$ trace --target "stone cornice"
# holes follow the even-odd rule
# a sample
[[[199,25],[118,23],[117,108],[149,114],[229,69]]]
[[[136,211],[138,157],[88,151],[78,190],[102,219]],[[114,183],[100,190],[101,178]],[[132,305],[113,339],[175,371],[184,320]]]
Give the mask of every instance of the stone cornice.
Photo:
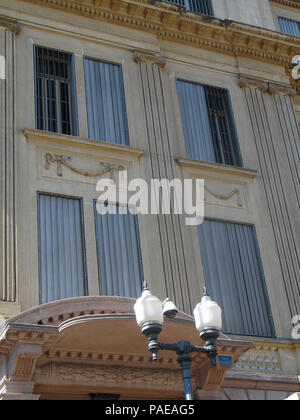
[[[113,153],[117,155],[124,156],[128,156],[134,159],[140,158],[144,154],[144,150],[139,148],[135,148],[131,146],[121,145],[86,139],[74,136],[65,135],[38,130],[25,129],[24,134],[28,141],[35,142],[43,142],[52,143],[76,147],[103,152]]]
[[[152,2],[145,0],[63,0],[22,0],[41,6],[49,7],[88,17],[154,33],[161,39],[184,43],[234,56],[245,56],[253,59],[286,66],[290,65],[292,57],[298,53],[300,46],[300,40],[293,37],[256,27],[227,20],[223,20],[191,13],[182,8],[169,3],[159,2]]]
[[[270,3],[275,6],[282,6],[300,10],[300,1],[298,0],[270,0]]]

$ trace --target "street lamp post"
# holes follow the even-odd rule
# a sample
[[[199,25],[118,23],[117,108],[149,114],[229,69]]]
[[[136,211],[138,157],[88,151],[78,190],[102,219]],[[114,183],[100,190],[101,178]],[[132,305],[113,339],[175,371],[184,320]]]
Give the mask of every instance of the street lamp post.
[[[138,298],[134,306],[137,322],[140,327],[142,332],[148,339],[148,348],[152,355],[152,360],[157,362],[159,350],[175,351],[179,356],[177,360],[181,367],[184,386],[185,400],[193,400],[193,396],[191,374],[191,362],[192,360],[191,353],[202,353],[207,355],[211,362],[212,366],[216,366],[217,350],[216,345],[216,341],[219,336],[222,325],[222,312],[217,303],[212,301],[205,288],[202,300],[196,307],[194,311],[195,324],[200,336],[205,342],[205,346],[196,346],[187,341],[181,341],[175,344],[166,344],[158,342],[158,336],[162,330],[162,326],[165,316],[169,318],[174,318],[179,311],[171,300],[167,299],[162,303],[156,296],[152,295],[145,284],[143,289],[142,296]]]

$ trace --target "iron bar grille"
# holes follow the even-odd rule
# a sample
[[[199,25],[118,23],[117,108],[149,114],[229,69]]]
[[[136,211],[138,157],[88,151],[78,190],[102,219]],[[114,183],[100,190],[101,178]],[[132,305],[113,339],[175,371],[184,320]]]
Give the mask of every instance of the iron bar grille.
[[[75,100],[73,76],[73,55],[61,51],[35,46],[35,69],[36,101],[36,123],[37,129],[69,135],[77,135],[76,122]]]
[[[236,166],[242,166],[242,162],[235,123],[229,93],[226,89],[203,85],[197,83],[181,80],[177,80],[177,86],[181,117],[186,148],[188,158],[192,159]]]
[[[228,90],[209,86],[204,87],[210,123],[216,158],[216,162],[229,165],[238,166],[242,166],[238,143],[237,135],[232,112]]]
[[[184,7],[188,10],[193,12],[209,16],[214,16],[214,13],[212,4],[211,0],[165,0],[165,1]]]

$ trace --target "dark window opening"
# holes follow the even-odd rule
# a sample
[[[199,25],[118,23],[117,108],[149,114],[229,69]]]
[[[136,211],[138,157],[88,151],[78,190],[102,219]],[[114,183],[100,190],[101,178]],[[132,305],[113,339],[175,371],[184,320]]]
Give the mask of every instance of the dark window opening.
[[[36,94],[36,123],[37,129],[69,135],[77,135],[75,108],[75,100],[73,76],[73,58],[71,54],[38,46],[35,49]]]

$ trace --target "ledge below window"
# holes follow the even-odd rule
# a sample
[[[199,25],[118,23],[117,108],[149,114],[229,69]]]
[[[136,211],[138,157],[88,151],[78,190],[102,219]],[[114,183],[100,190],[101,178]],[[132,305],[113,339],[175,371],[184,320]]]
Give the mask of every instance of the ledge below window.
[[[175,160],[177,164],[182,167],[199,170],[201,172],[220,174],[234,175],[237,177],[254,179],[257,175],[257,171],[255,170],[242,168],[240,167],[225,165],[217,163],[201,161],[183,158],[179,158]]]
[[[113,152],[121,155],[125,155],[130,156],[133,158],[139,158],[144,154],[144,150],[139,148],[134,148],[134,147],[104,142],[87,139],[79,137],[66,135],[38,130],[25,129],[24,134],[28,141],[39,142],[49,142],[63,145],[67,145],[80,147],[88,149],[95,149],[99,151],[108,152]]]

